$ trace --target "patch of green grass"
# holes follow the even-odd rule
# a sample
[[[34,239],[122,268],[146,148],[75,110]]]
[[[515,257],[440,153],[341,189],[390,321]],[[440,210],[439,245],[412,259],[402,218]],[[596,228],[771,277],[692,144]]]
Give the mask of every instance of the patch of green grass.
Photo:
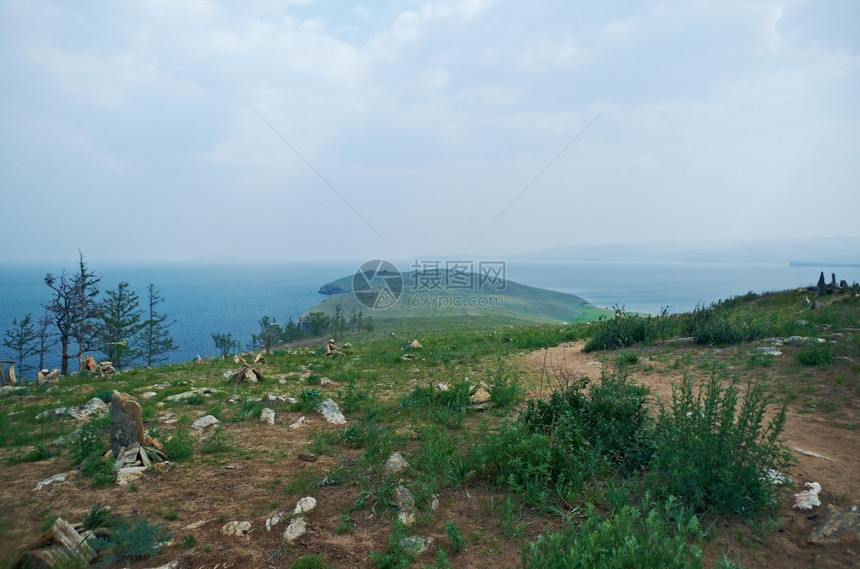
[[[697,519],[671,499],[664,504],[655,503],[647,497],[640,507],[626,506],[604,518],[590,503],[586,504],[582,521],[566,518],[561,531],[548,531],[527,546],[522,555],[522,564],[525,569],[610,569],[624,567],[634,567],[644,569],[701,569],[703,554],[701,548],[689,542],[703,535]]]

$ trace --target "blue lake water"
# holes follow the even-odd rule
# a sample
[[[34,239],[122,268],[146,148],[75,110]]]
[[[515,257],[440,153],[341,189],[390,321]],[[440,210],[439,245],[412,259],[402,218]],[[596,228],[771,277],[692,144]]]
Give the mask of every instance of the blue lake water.
[[[127,281],[145,305],[147,284],[154,283],[166,300],[158,308],[176,322],[170,330],[180,349],[170,355],[169,363],[188,361],[199,355],[210,357],[217,354],[211,333],[230,333],[244,344],[257,332],[259,317],[267,315],[282,323],[294,319],[325,298],[317,292],[322,284],[353,273],[361,262],[292,263],[278,264],[166,265],[88,265],[101,279],[101,291],[115,289],[119,282]],[[783,264],[591,263],[510,261],[505,266],[506,278],[527,285],[573,293],[598,306],[622,305],[632,311],[656,313],[666,306],[672,312],[690,311],[698,304],[707,304],[751,291],[757,292],[791,289],[816,283],[821,269],[829,282],[831,272],[836,272],[837,279],[860,282],[860,268],[793,267]],[[51,292],[43,281],[46,272],[59,273],[63,267],[29,265],[0,267],[0,335],[11,327],[13,318],[21,318],[30,312],[35,320],[43,314],[42,306],[50,300]],[[59,367],[59,354],[52,354],[46,363],[50,367]],[[0,344],[0,358],[10,358],[9,350]],[[410,262],[396,263],[401,271],[409,271]]]

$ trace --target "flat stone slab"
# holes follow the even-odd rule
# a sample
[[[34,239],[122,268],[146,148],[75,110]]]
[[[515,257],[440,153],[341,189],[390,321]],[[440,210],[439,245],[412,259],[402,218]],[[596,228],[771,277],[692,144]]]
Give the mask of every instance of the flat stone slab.
[[[812,533],[809,539],[809,543],[816,545],[823,545],[835,543],[851,543],[860,540],[860,508],[855,506],[847,509],[834,510],[827,513],[822,522]]]

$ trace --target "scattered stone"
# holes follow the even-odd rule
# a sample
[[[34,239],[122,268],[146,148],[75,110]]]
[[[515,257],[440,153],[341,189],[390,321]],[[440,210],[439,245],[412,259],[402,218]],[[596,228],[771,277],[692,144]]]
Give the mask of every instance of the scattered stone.
[[[93,370],[94,377],[99,378],[103,377],[117,373],[115,369],[110,361],[104,361],[99,363],[95,370]]]
[[[435,511],[439,509],[440,503],[438,497],[438,495],[434,494],[432,496],[431,504],[430,506],[432,511]]]
[[[300,515],[308,512],[312,510],[316,507],[317,503],[316,499],[312,497],[304,497],[298,501],[294,509],[294,514],[298,514]]]
[[[824,545],[836,543],[850,543],[860,540],[860,508],[854,506],[850,508],[833,510],[825,515],[823,521],[812,533],[809,538],[809,543],[816,545]]]
[[[212,521],[215,521],[215,518],[207,520],[200,520],[196,522],[189,524],[182,529],[186,530],[192,530],[197,529],[208,523]]]
[[[772,469],[765,469],[764,476],[769,483],[776,485],[785,485],[790,481],[787,476],[780,472],[776,470]]]
[[[37,385],[41,385],[43,383],[58,383],[60,378],[60,373],[58,369],[49,370],[45,369],[39,371],[37,375]]]
[[[251,523],[247,521],[232,521],[224,525],[221,530],[222,534],[230,536],[248,537],[251,531]]]
[[[280,396],[269,394],[268,394],[266,398],[266,401],[273,403],[284,403],[284,404],[288,403],[287,398]]]
[[[818,496],[821,491],[821,487],[819,483],[815,482],[808,482],[804,485],[810,489],[793,495],[794,501],[793,508],[799,510],[810,510],[821,505],[821,503]]]
[[[665,340],[665,344],[669,344],[690,345],[695,344],[695,337],[676,337]]]
[[[54,483],[63,482],[71,479],[73,471],[69,472],[65,472],[57,474],[45,479],[39,481],[33,491],[37,491],[49,485]]]
[[[111,408],[110,447],[117,454],[122,447],[129,448],[134,442],[142,446],[145,442],[141,406],[128,394],[114,390],[112,397]]]
[[[436,386],[436,390],[440,392],[446,392],[450,389],[449,388],[446,384],[442,383],[438,383]]]
[[[416,339],[410,343],[410,347],[413,349],[422,349],[423,347],[420,342]]]
[[[433,537],[427,536],[412,536],[403,539],[400,543],[401,547],[410,551],[417,556],[427,551],[434,541]]]
[[[206,415],[199,418],[193,422],[191,426],[197,429],[202,430],[205,428],[219,423],[218,419],[212,415]]]
[[[399,510],[398,515],[398,519],[405,525],[411,525],[415,523],[416,516],[415,509],[415,502],[412,494],[404,485],[398,485],[392,492],[391,500],[397,505]]]
[[[347,422],[336,403],[331,398],[327,398],[319,404],[318,409],[319,411],[329,423],[336,424],[344,424]]]
[[[122,486],[127,485],[136,481],[142,477],[144,472],[147,468],[143,466],[137,466],[133,467],[128,467],[118,470],[117,475],[116,484]]]
[[[403,472],[410,466],[409,462],[398,452],[392,452],[383,465],[383,473],[385,476],[389,476]]]
[[[767,338],[763,340],[766,343],[768,343],[775,346],[779,346],[784,345],[784,341],[782,338],[776,337],[770,337],[772,338]]]
[[[82,364],[80,369],[83,370],[85,369],[91,372],[95,372],[98,366],[94,358],[90,355],[88,355]]]
[[[298,419],[289,425],[288,428],[293,429],[297,429],[303,426],[306,422],[306,418],[303,416]]]
[[[256,383],[263,378],[262,373],[245,363],[240,369],[231,375],[231,379],[237,382],[243,382]]]
[[[67,407],[61,407],[53,410],[49,410],[43,411],[39,413],[35,416],[35,421],[41,421],[47,418],[54,416],[62,416],[67,414]]]
[[[311,453],[300,453],[298,456],[300,460],[307,462],[315,462],[317,459],[316,455],[315,455]]]
[[[479,387],[469,398],[471,403],[474,405],[483,404],[489,402],[491,399],[491,395],[487,389],[483,387]]]
[[[166,401],[181,401],[196,396],[210,397],[216,394],[223,394],[225,391],[206,388],[192,388],[188,391],[166,397]]]
[[[279,523],[281,519],[285,516],[285,512],[282,511],[275,514],[266,520],[265,525],[267,531],[271,531],[272,527],[273,527]]]
[[[320,385],[322,386],[326,386],[335,387],[340,385],[339,383],[327,377],[324,377],[320,379]]]
[[[830,461],[829,458],[814,452],[800,448],[796,447],[792,447],[791,451],[792,450],[800,454],[816,458],[819,458]]]
[[[26,390],[27,388],[22,386],[10,385],[5,385],[0,388],[0,394],[18,393]]]
[[[791,336],[784,339],[783,342],[786,345],[802,345],[807,343],[811,343],[815,342],[819,343],[823,343],[826,341],[824,339],[804,336]]]
[[[757,347],[750,350],[750,354],[758,354],[765,355],[778,356],[782,355],[782,351],[772,347]]]
[[[291,544],[297,539],[306,533],[307,529],[306,523],[303,516],[299,516],[293,520],[286,529],[283,535],[284,540]]]
[[[102,400],[94,397],[82,406],[74,406],[66,409],[66,414],[78,420],[84,421],[93,418],[99,417],[105,414],[109,411],[108,405]]]
[[[337,346],[334,339],[330,339],[324,348],[325,355],[330,357],[333,356],[344,355]]]
[[[275,411],[267,407],[262,410],[260,417],[260,421],[266,423],[270,425],[274,425],[275,421]]]
[[[140,395],[140,398],[146,400],[151,399],[157,396],[157,392],[152,391],[148,391],[143,393]]]

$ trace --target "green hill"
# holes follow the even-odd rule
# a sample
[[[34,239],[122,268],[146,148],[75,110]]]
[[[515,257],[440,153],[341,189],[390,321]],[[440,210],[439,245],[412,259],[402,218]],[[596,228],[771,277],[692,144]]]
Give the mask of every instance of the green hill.
[[[576,295],[528,286],[507,279],[498,291],[490,286],[480,291],[477,286],[467,288],[458,288],[428,285],[426,275],[414,273],[383,273],[354,293],[354,274],[325,284],[320,289],[321,294],[329,294],[328,298],[307,312],[322,312],[331,317],[339,305],[347,316],[359,311],[379,322],[390,320],[455,318],[470,320],[478,318],[489,323],[569,323],[593,320],[610,312],[592,305]],[[388,290],[382,281],[389,277],[402,280],[402,290]],[[457,276],[472,283],[479,283],[478,274]],[[446,272],[440,271],[436,276],[439,282],[448,282]],[[384,308],[372,308],[374,298],[379,298],[382,305],[391,305]],[[399,294],[395,302],[391,301]]]

